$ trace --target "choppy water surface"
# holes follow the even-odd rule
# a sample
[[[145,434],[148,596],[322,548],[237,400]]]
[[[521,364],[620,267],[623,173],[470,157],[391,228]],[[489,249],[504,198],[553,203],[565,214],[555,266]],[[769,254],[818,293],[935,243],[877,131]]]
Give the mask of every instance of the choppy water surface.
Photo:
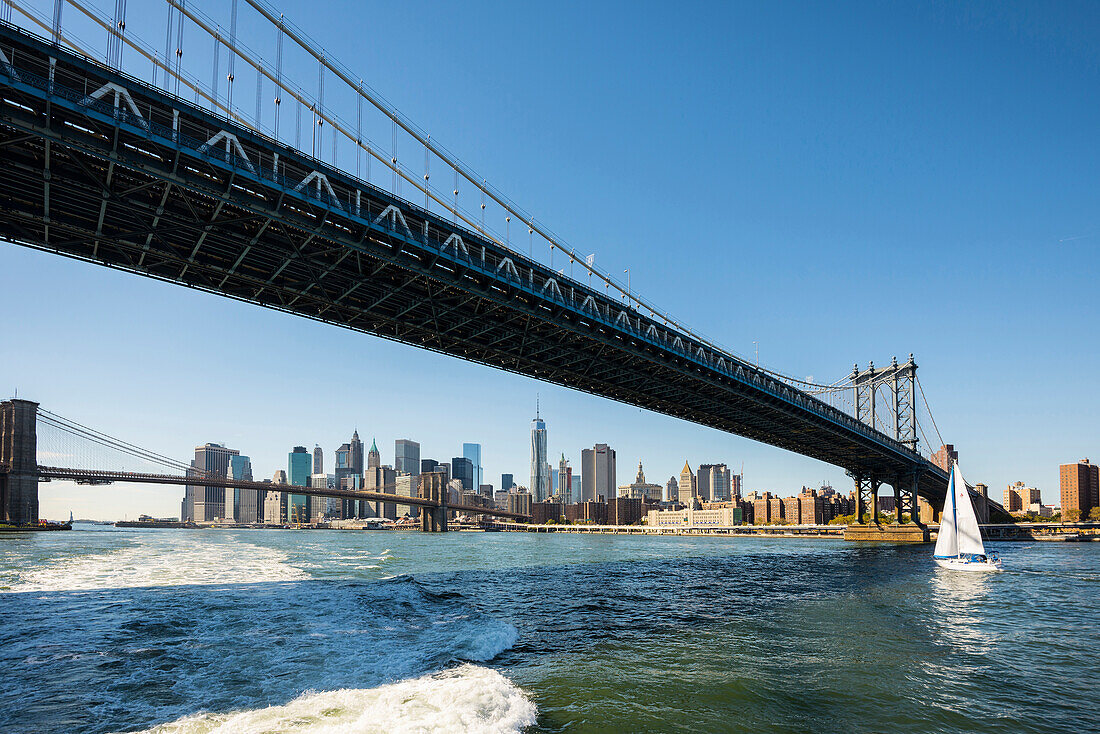
[[[395,532],[118,530],[79,525],[75,532],[0,535],[0,730],[16,732],[247,732],[594,731],[1037,732],[1097,730],[1095,694],[1100,688],[1100,544],[996,544],[1010,571],[990,575],[950,573],[932,566],[929,547],[860,547],[836,541],[454,533],[438,536]]]

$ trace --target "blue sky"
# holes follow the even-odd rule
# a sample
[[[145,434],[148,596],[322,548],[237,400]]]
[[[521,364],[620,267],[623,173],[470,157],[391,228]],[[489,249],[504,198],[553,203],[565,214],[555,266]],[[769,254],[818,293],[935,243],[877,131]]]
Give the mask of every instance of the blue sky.
[[[939,428],[958,447],[968,480],[988,482],[997,497],[1007,483],[1022,479],[1057,500],[1057,464],[1100,454],[1100,399],[1093,379],[1099,357],[1100,107],[1100,7],[1090,3],[849,4],[842,8],[795,4],[409,3],[280,2],[283,11],[416,123],[607,271],[630,269],[633,288],[711,338],[746,356],[759,341],[761,363],[789,374],[831,382],[859,364],[915,353]],[[367,336],[13,246],[0,244],[1,394],[18,391],[59,413],[181,459],[203,441],[224,441],[252,456],[257,475],[270,476],[296,443],[333,451],[356,428],[392,462],[394,438],[419,439],[425,456],[449,460],[466,440],[482,442],[486,476],[496,485],[502,470],[526,478],[535,393],[540,393],[551,453],[579,461],[580,449],[599,441],[617,448],[619,479],[628,482],[641,458],[651,481],[665,481],[687,461],[744,464],[747,488],[789,493],[825,479],[847,492],[850,482],[839,469],[720,432]],[[172,488],[44,486],[44,515],[178,514],[180,493]],[[163,7],[132,9],[129,27],[163,40]],[[315,67],[292,60],[289,72],[316,79]]]

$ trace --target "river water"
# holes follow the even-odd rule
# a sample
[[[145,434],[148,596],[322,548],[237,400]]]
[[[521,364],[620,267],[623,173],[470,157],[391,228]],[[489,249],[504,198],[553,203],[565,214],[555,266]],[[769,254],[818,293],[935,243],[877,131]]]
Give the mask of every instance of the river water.
[[[1096,732],[1096,696],[1100,683],[1100,544],[998,543],[1007,571],[997,574],[965,574],[935,569],[928,547],[857,546],[834,540],[604,536],[553,534],[207,530],[129,530],[79,525],[71,532],[0,535],[0,732],[419,732],[423,731],[548,732]]]

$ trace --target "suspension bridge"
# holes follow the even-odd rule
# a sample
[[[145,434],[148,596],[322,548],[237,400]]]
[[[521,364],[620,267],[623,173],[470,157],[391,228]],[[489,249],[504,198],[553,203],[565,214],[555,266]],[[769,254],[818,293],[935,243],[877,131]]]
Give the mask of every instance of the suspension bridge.
[[[385,503],[415,508],[420,512],[422,530],[446,531],[449,516],[455,513],[529,521],[529,515],[452,501],[441,482],[423,481],[415,494],[397,494],[394,484],[381,487],[382,491],[317,487],[233,478],[215,472],[200,470],[189,464],[111,436],[42,408],[32,401],[14,399],[0,403],[0,504],[6,509],[7,521],[23,524],[37,521],[38,482],[60,480],[95,486],[118,482],[215,488],[253,492],[257,501],[293,495],[328,498],[376,506]]]
[[[919,385],[915,360],[859,370],[831,385],[795,379],[744,360],[669,315],[594,264],[479,176],[263,0],[231,0],[217,5],[231,17],[216,19],[185,0],[166,0],[163,50],[127,26],[126,0],[116,0],[113,15],[80,0],[53,0],[52,11],[9,0],[0,9],[0,237],[16,244],[272,308],[580,390],[761,441],[844,468],[856,481],[859,518],[874,505],[881,485],[891,485],[901,514],[916,518],[917,496],[942,504],[948,475],[920,452]],[[291,52],[318,70],[315,91],[308,91],[287,72]],[[242,86],[246,72],[255,85],[254,112],[241,105],[252,96]],[[527,253],[513,242],[512,229],[528,234]],[[79,32],[99,33],[100,43],[86,41]],[[423,152],[423,172],[408,167]],[[387,131],[389,147],[375,143]],[[485,222],[502,222],[504,234]],[[267,43],[266,55],[252,48]]]

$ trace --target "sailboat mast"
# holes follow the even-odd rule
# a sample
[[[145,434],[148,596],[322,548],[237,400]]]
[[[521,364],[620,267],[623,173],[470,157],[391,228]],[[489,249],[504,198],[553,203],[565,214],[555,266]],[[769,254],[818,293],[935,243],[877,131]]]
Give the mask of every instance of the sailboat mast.
[[[953,522],[953,529],[955,534],[956,548],[956,558],[961,558],[961,554],[958,539],[958,491],[956,478],[957,474],[955,470],[954,464],[952,464],[952,478],[951,487],[953,494],[952,500]]]

